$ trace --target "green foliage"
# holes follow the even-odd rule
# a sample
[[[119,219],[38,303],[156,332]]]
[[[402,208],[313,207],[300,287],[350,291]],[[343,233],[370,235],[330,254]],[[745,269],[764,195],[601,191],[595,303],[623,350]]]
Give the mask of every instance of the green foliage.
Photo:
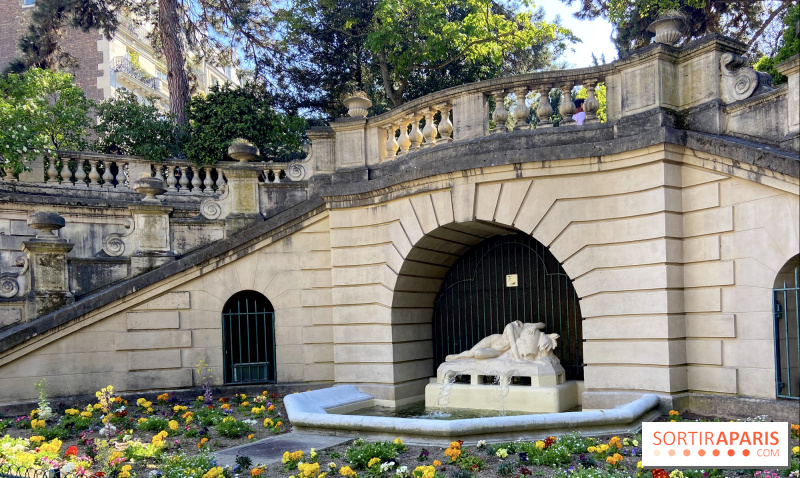
[[[555,473],[554,478],[628,478],[630,475],[626,473],[609,469],[591,467],[585,468],[581,466],[576,466],[578,467],[566,469],[565,467],[560,469]]]
[[[74,429],[79,431],[88,429],[97,419],[91,418],[82,417],[79,415],[75,415],[73,416],[66,416],[62,419],[62,423],[67,426],[74,426]]]
[[[271,98],[264,88],[254,83],[249,82],[240,87],[234,88],[227,84],[222,86],[214,85],[207,96],[197,95],[191,99],[188,117],[189,121],[189,138],[186,144],[186,152],[188,159],[198,164],[213,164],[225,158],[227,149],[234,138],[242,138],[250,141],[259,148],[262,159],[286,161],[302,157],[301,146],[305,123],[302,118],[285,115],[274,110],[271,106]]]
[[[54,426],[47,427],[37,430],[37,433],[42,436],[48,441],[57,438],[63,440],[70,436],[70,431],[63,424]]]
[[[458,462],[458,466],[463,470],[479,471],[485,468],[485,462],[477,456],[472,455],[465,451],[462,451],[462,454],[459,458]]]
[[[546,448],[542,449],[537,448],[533,442],[527,443],[518,443],[517,448],[518,452],[524,452],[528,455],[528,460],[531,464],[547,466],[557,468],[562,465],[568,465],[571,461],[571,446],[564,443],[558,442]]]
[[[82,149],[86,146],[84,139],[90,124],[88,114],[93,103],[86,98],[82,90],[74,83],[71,74],[34,68],[22,74],[9,74],[4,78],[0,78],[0,154],[17,173],[24,169],[24,163],[47,148]]]
[[[680,10],[685,16],[685,27],[690,41],[710,33],[721,33],[747,43],[755,43],[765,31],[760,29],[768,18],[765,7],[768,2],[728,2],[708,0],[580,0],[561,0],[569,5],[577,3],[580,9],[573,14],[580,19],[591,19],[599,17],[607,19],[614,25],[616,30],[614,40],[621,57],[627,56],[632,50],[649,45],[654,34],[648,30],[649,25],[662,14],[672,10]],[[781,9],[792,0],[782,0]]]
[[[498,475],[505,477],[511,476],[515,470],[515,465],[510,462],[506,462],[500,464],[497,469]]]
[[[98,123],[94,128],[99,140],[93,147],[100,152],[109,153],[115,152],[140,156],[149,161],[161,161],[179,154],[180,133],[171,116],[165,115],[154,105],[155,99],[151,99],[145,103],[140,103],[135,95],[129,92],[119,92],[117,97],[106,100],[97,107]]]
[[[202,408],[197,410],[195,414],[195,418],[202,425],[207,427],[215,425],[221,422],[224,417],[223,413],[217,409]]]
[[[559,437],[557,443],[568,449],[570,453],[579,454],[585,453],[587,448],[596,444],[596,442],[591,438],[582,436],[579,432],[573,432],[573,433]],[[639,441],[642,439],[639,436]]]
[[[160,467],[161,478],[202,478],[207,471],[216,465],[213,457],[207,451],[203,450],[199,454],[192,456],[187,456],[183,454],[176,455],[165,461]]]
[[[230,438],[238,438],[247,433],[255,431],[245,422],[233,419],[228,420],[224,420],[217,425],[216,430],[222,436]]]
[[[167,431],[169,430],[168,422],[170,421],[165,418],[154,416],[152,416],[143,422],[138,424],[138,428],[141,430],[154,432]]]
[[[595,97],[599,103],[599,108],[595,115],[599,118],[601,123],[605,123],[607,120],[606,97],[606,87],[604,83],[601,83],[595,87]],[[585,87],[581,87],[580,91],[575,95],[575,99],[585,99],[588,93]]]
[[[465,470],[457,469],[450,473],[449,478],[474,478],[475,475],[469,471]]]
[[[513,16],[496,13],[492,0],[461,0],[457,1],[435,0],[380,0],[375,10],[374,30],[368,34],[366,44],[377,60],[386,94],[395,107],[402,104],[402,97],[412,72],[419,70],[438,70],[460,59],[501,64],[507,51],[525,48],[530,45],[548,43],[571,35],[570,31],[555,24],[543,21],[531,22],[532,12],[527,9],[521,9]]]
[[[384,462],[396,456],[397,449],[395,444],[389,441],[384,442],[366,443],[361,441],[359,442],[354,442],[353,446],[347,448],[345,455],[348,462],[358,469],[367,469],[367,465],[370,460],[375,457],[379,458]]]
[[[797,24],[800,19],[800,4],[790,7],[787,14],[783,20],[783,29],[778,51],[774,57],[764,56],[759,59],[754,66],[756,70],[769,73],[773,80],[774,85],[785,83],[789,80],[783,75],[778,72],[775,66],[785,61],[796,54],[800,53],[800,39],[797,35]]]

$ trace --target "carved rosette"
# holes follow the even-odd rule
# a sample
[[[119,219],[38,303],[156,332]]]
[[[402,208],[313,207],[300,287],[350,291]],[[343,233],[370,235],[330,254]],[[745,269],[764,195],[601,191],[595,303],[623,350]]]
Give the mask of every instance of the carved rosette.
[[[724,53],[720,59],[720,64],[722,76],[721,81],[721,94],[723,102],[730,103],[743,100],[762,93],[772,90],[771,83],[771,77],[767,74],[762,72],[758,72],[747,66],[748,60],[747,56],[738,55],[731,53]]]

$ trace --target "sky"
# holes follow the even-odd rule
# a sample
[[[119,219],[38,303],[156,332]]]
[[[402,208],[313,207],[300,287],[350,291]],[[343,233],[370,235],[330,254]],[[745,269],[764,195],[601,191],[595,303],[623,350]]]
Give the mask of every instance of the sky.
[[[576,36],[583,41],[572,46],[573,51],[568,51],[563,58],[576,68],[592,66],[591,54],[594,53],[598,60],[603,53],[606,61],[610,62],[617,58],[617,51],[610,38],[612,33],[612,26],[608,21],[599,18],[591,21],[577,19],[571,14],[578,9],[578,2],[573,2],[573,6],[568,6],[560,0],[535,0],[536,7],[543,7],[546,13],[547,20],[551,21],[559,14],[562,26],[571,29]]]

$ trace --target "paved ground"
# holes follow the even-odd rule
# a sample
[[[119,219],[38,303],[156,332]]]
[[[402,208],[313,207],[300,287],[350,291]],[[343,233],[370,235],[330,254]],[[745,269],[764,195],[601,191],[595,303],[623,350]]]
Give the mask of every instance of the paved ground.
[[[265,465],[280,462],[285,451],[295,451],[301,449],[308,454],[313,447],[318,451],[335,446],[353,439],[352,437],[320,435],[293,431],[287,434],[271,437],[251,443],[234,447],[219,451],[214,454],[220,466],[234,465],[237,453],[251,457],[254,465],[258,463]]]

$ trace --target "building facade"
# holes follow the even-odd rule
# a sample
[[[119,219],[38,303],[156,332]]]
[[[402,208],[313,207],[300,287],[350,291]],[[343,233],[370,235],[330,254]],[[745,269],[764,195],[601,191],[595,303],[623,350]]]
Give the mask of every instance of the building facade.
[[[118,29],[109,41],[99,32],[85,33],[79,30],[71,30],[62,37],[62,48],[77,60],[78,66],[71,70],[76,82],[84,91],[88,98],[98,101],[113,98],[118,88],[124,88],[142,98],[155,97],[162,108],[168,109],[169,92],[166,77],[166,65],[163,59],[156,55],[147,37],[147,29],[129,18],[123,18]],[[9,0],[0,5],[0,69],[5,68],[18,54],[18,40],[25,32],[30,21],[30,14],[35,5],[33,0]],[[211,86],[228,82],[238,85],[238,79],[234,70],[229,67],[218,67],[199,59],[194,61],[189,53],[188,73],[194,93],[207,92]]]
[[[309,385],[352,384],[385,404],[398,405],[419,400],[445,354],[461,351],[511,321],[541,322],[562,337],[557,351],[571,380],[579,382],[583,408],[612,407],[645,393],[658,393],[664,406],[714,413],[731,400],[767,413],[800,399],[798,356],[800,243],[800,115],[798,108],[800,61],[796,56],[780,66],[790,84],[774,89],[741,61],[746,46],[716,35],[683,47],[655,44],[611,65],[509,77],[461,86],[419,98],[381,116],[344,118],[307,132],[312,142],[309,158],[292,163],[217,164],[228,184],[220,188],[193,178],[190,165],[166,164],[167,171],[182,173],[158,205],[147,205],[118,178],[78,180],[51,161],[53,183],[35,184],[8,177],[0,184],[7,198],[2,218],[3,296],[0,307],[0,402],[35,399],[34,383],[45,376],[50,389],[62,395],[86,394],[112,383],[120,392],[196,387],[195,365],[202,359],[213,367],[219,386],[256,382]],[[562,104],[563,123],[552,128],[548,102],[536,109],[537,127],[527,125],[531,105],[513,100],[534,91],[547,96],[554,86],[567,96],[577,84],[588,88],[584,126],[570,124],[570,103]],[[43,203],[67,220],[57,239],[33,236],[47,225],[26,218]],[[608,122],[597,121],[594,87],[606,84]],[[98,164],[142,161],[136,159],[87,154],[74,159]],[[64,281],[41,285],[43,267],[54,269]],[[141,267],[146,258],[159,258],[159,266]],[[46,252],[62,259],[40,261]]]

